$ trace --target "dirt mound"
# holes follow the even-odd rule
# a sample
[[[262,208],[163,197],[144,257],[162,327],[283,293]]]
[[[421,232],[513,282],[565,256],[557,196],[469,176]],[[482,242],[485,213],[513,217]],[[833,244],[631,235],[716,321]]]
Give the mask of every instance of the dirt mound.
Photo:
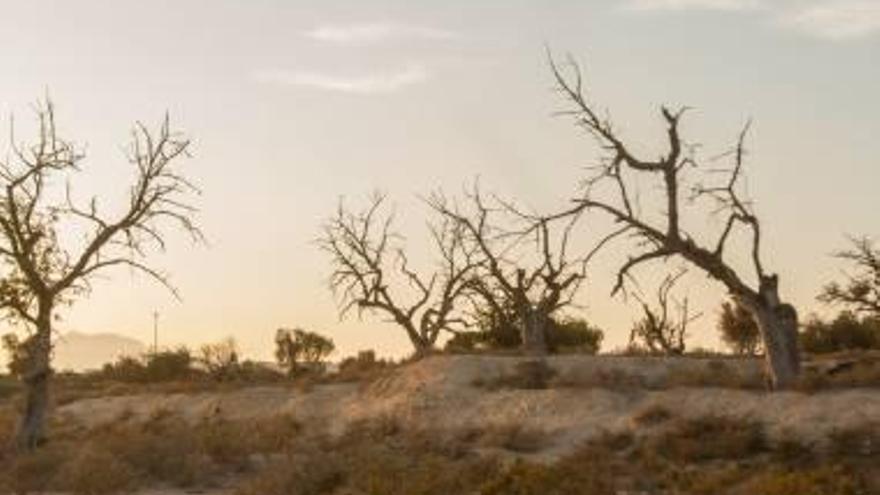
[[[787,392],[769,394],[763,390],[699,386],[704,376],[721,374],[737,383],[760,383],[761,364],[755,360],[586,356],[555,356],[545,360],[550,380],[543,389],[519,389],[514,379],[529,359],[518,357],[478,356],[436,356],[404,366],[367,385],[341,384],[318,386],[306,392],[284,387],[255,387],[226,392],[186,394],[147,394],[82,400],[61,407],[56,414],[85,426],[96,426],[123,417],[146,418],[158,411],[169,411],[193,421],[212,416],[258,420],[282,414],[292,415],[304,422],[325,425],[334,432],[360,420],[390,417],[411,428],[488,428],[514,425],[543,431],[555,440],[546,454],[554,456],[605,430],[641,432],[636,418],[648,408],[662,408],[681,418],[715,415],[755,419],[764,425],[770,436],[795,435],[805,442],[820,443],[832,431],[861,425],[880,417],[880,390],[864,388],[813,393]]]

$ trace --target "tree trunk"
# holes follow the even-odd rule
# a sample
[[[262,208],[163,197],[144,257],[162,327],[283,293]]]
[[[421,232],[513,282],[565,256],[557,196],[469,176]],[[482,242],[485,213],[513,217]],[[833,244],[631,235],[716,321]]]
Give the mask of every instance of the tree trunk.
[[[36,333],[34,337],[34,345],[31,347],[22,379],[25,386],[25,406],[21,422],[17,433],[16,442],[18,449],[22,451],[32,450],[45,441],[45,426],[49,403],[49,382],[51,374],[51,305],[41,304],[36,324]]]
[[[434,343],[420,334],[414,329],[408,329],[408,334],[414,349],[414,356],[418,359],[424,358],[433,353],[434,349]]]
[[[761,292],[755,300],[743,302],[751,312],[760,332],[764,344],[766,365],[767,372],[773,389],[783,389],[790,388],[795,385],[801,370],[800,354],[798,347],[798,318],[796,310],[791,305],[783,303],[779,300],[775,277],[769,277],[761,281]]]
[[[548,320],[547,316],[539,311],[529,310],[523,312],[521,319],[521,333],[522,349],[525,354],[532,355],[546,355],[548,351],[546,337],[546,332]]]

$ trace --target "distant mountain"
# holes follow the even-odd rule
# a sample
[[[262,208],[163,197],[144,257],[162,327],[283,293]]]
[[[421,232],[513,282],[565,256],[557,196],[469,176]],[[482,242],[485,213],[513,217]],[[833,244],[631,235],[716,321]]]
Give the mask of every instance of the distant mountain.
[[[69,332],[58,337],[55,341],[53,367],[57,370],[74,370],[78,371],[99,368],[104,364],[115,360],[122,355],[139,355],[147,350],[147,345],[135,339],[112,333],[94,333]]]

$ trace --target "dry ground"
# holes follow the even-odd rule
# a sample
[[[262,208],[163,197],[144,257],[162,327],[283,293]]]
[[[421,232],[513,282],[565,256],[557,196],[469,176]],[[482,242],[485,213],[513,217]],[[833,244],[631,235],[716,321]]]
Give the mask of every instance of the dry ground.
[[[777,450],[792,458],[789,442],[821,453],[840,448],[831,441],[838,432],[870,430],[880,417],[880,387],[855,387],[774,393],[764,391],[760,362],[748,359],[635,357],[566,355],[549,357],[543,363],[521,357],[474,355],[435,356],[387,371],[378,378],[363,382],[318,384],[310,387],[256,386],[217,391],[178,393],[143,393],[77,400],[56,408],[55,424],[86,437],[121,424],[146,424],[169,415],[195,427],[207,424],[264,425],[281,417],[294,419],[304,431],[346,438],[345,445],[371,443],[376,427],[393,436],[395,431],[434,432],[433,445],[438,443],[436,432],[443,432],[439,452],[456,463],[460,453],[447,454],[452,443],[464,444],[479,456],[563,466],[584,461],[584,444],[599,442],[605,450],[620,437],[632,449],[652,450],[651,457],[639,453],[641,461],[655,458],[666,446],[634,439],[661,437],[673,424],[686,426],[675,435],[692,436],[678,446],[681,459],[719,456],[701,444],[720,440],[700,435],[727,435],[725,442],[741,443],[740,452],[720,452],[720,459],[740,456],[755,446],[741,425],[754,424]],[[236,476],[197,491],[214,495],[261,493],[260,484],[248,491],[235,491]],[[146,495],[177,495],[193,491],[171,488],[136,493]],[[721,482],[739,468],[713,465]],[[819,466],[816,476],[838,479],[839,472]],[[718,423],[700,424],[706,418],[732,418],[733,424]],[[515,472],[503,476],[550,476],[545,473]],[[877,445],[867,445],[869,458],[876,459]],[[833,493],[871,493],[846,488]],[[760,492],[784,495],[792,492],[783,490]],[[363,424],[366,432],[364,438],[356,437]],[[499,490],[480,493],[508,493],[501,484]],[[863,448],[858,437],[853,445],[855,450]],[[681,493],[661,490],[639,493]],[[770,447],[756,447],[768,454]]]
[[[648,408],[663,407],[681,417],[728,416],[753,419],[763,424],[771,435],[792,434],[808,443],[821,443],[831,431],[849,428],[880,418],[880,389],[865,388],[804,392],[768,393],[760,389],[761,365],[756,360],[629,357],[555,356],[546,359],[555,374],[543,389],[520,389],[516,383],[506,386],[504,377],[515,377],[524,358],[464,355],[432,357],[406,366],[367,385],[351,383],[316,386],[308,391],[284,387],[263,386],[216,393],[133,395],[82,400],[61,407],[56,413],[63,420],[92,427],[114,421],[122,415],[145,419],[159,410],[172,411],[191,421],[214,417],[236,420],[258,420],[282,414],[292,415],[304,423],[318,423],[337,433],[352,423],[368,419],[392,417],[406,427],[456,429],[516,425],[544,430],[555,439],[546,454],[556,456],[601,432],[632,431],[635,417]],[[701,387],[691,385],[709,381],[714,373],[744,388]]]

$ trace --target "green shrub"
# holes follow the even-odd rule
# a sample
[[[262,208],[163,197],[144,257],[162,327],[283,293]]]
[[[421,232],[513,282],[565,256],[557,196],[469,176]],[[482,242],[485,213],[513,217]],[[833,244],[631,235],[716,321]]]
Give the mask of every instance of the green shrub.
[[[229,381],[241,378],[241,365],[239,361],[239,352],[237,344],[232,337],[213,343],[203,345],[199,350],[200,355],[198,361],[211,379],[218,381]]]
[[[298,328],[294,329],[277,329],[275,340],[276,346],[276,359],[281,366],[287,369],[290,376],[308,372],[324,372],[324,359],[335,350],[335,345],[332,340],[318,333],[303,330]]]
[[[508,315],[503,318],[488,318],[478,319],[478,331],[464,332],[457,332],[445,345],[445,350],[452,352],[468,352],[483,348],[495,350],[507,350],[518,349],[521,345],[521,337],[519,328],[513,315]],[[549,352],[579,352],[591,354],[596,354],[599,350],[605,333],[597,327],[590,325],[586,320],[578,318],[550,318],[546,330],[545,338]]]
[[[146,377],[148,382],[159,382],[179,380],[185,380],[191,377],[193,369],[192,367],[193,359],[189,350],[183,346],[173,350],[161,352],[145,355],[146,371]]]
[[[21,391],[22,389],[21,383],[15,378],[9,375],[0,375],[0,400],[6,401]]]
[[[751,356],[757,354],[761,347],[761,339],[758,327],[749,311],[742,305],[734,301],[730,301],[722,304],[717,326],[723,342],[734,354]]]
[[[393,362],[382,359],[377,359],[375,351],[371,350],[361,351],[355,356],[350,356],[343,359],[340,363],[335,378],[340,381],[355,381],[368,380],[374,378],[394,366]]]
[[[825,322],[815,317],[811,318],[804,326],[800,336],[800,342],[804,351],[817,354],[853,350],[880,349],[880,319],[868,317],[860,318],[851,312],[843,311],[835,319],[829,322]]]
[[[116,362],[105,364],[101,373],[104,378],[121,382],[140,383],[151,383],[188,380],[194,376],[193,359],[189,350],[185,347],[180,347],[176,349],[146,354],[140,358],[136,358],[129,356],[121,356]]]
[[[25,367],[31,353],[36,343],[32,334],[21,340],[16,333],[8,333],[1,336],[0,341],[7,355],[7,365],[10,375],[15,376],[21,376],[25,371]]]
[[[546,337],[548,346],[551,352],[568,351],[574,351],[591,354],[596,354],[599,350],[605,334],[602,330],[589,324],[585,319],[567,318],[553,323],[549,326]]]

